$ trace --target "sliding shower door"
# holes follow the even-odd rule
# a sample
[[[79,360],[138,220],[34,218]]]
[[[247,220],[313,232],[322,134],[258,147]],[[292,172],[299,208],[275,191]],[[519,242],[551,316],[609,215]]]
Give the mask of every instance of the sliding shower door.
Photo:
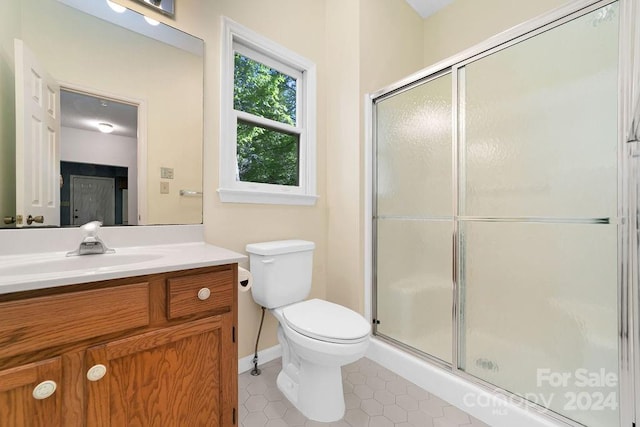
[[[619,48],[620,12],[617,3],[600,3],[501,45],[463,59],[443,71],[374,98],[374,266],[376,335],[418,352],[470,380],[509,393],[512,399],[533,403],[555,417],[593,427],[620,426],[619,292],[623,288],[625,231],[623,150],[619,133]]]
[[[448,363],[452,362],[452,244],[453,226],[452,167],[452,125],[451,74],[443,74],[381,101],[377,105],[377,163],[377,203],[376,207],[377,267],[377,333],[404,344],[423,353]]]
[[[469,62],[458,68],[459,118],[464,130],[460,140],[460,218],[461,292],[460,369],[491,384],[527,398],[565,416],[590,426],[612,427],[618,425],[618,181],[618,15],[615,3],[500,51]]]

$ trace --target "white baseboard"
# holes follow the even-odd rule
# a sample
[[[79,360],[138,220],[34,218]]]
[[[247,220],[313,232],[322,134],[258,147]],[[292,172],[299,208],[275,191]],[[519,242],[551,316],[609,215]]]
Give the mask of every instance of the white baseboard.
[[[557,423],[530,410],[525,409],[480,387],[445,370],[430,364],[410,354],[400,350],[378,339],[372,338],[368,352],[365,356],[424,389],[430,393],[444,400],[493,427],[553,427],[566,426],[566,424]]]
[[[258,351],[258,366],[271,361],[280,357],[282,353],[281,351],[281,347],[278,343],[278,345]],[[254,368],[253,361],[253,355],[249,355],[238,360],[238,373],[240,374],[250,370]]]

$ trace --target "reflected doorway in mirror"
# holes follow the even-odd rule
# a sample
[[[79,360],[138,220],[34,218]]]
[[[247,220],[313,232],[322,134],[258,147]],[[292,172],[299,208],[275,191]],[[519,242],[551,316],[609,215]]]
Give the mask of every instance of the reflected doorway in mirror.
[[[77,86],[71,89],[65,84],[61,91],[61,158],[63,181],[64,185],[61,189],[61,226],[76,225],[100,218],[85,218],[86,212],[75,211],[77,205],[87,207],[103,206],[105,217],[100,219],[106,225],[123,225],[122,204],[123,190],[127,188],[127,224],[136,225],[140,205],[139,201],[144,192],[144,183],[139,179],[141,167],[138,160],[145,157],[139,153],[144,150],[144,142],[139,140],[139,115],[144,106],[142,101],[118,98],[113,94],[99,93],[91,89],[80,90]],[[102,180],[93,178],[110,179],[113,184],[113,191],[102,191]],[[105,134],[99,127],[106,122],[111,125],[111,132]],[[72,179],[75,174],[77,183],[81,180],[85,180],[81,186],[76,188]],[[87,198],[93,201],[89,204],[83,203]],[[81,188],[87,191],[73,191]]]
[[[128,168],[104,165],[100,165],[70,162],[61,162],[61,171],[64,181],[61,191],[61,226],[76,226],[81,225],[91,220],[100,220],[105,226],[118,225],[128,225]]]

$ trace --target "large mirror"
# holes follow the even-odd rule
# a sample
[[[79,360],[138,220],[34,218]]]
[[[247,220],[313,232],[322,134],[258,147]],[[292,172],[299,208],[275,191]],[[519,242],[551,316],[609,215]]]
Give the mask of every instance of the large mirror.
[[[0,2],[0,202],[1,228],[49,226],[73,226],[92,220],[101,220],[106,225],[195,224],[202,223],[203,44],[201,40],[105,0],[12,0]]]

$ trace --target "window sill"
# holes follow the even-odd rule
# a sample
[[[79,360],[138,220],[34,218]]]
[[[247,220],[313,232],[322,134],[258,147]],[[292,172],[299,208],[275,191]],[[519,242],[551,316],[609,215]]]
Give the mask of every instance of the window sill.
[[[314,206],[319,196],[315,195],[267,192],[261,191],[243,190],[220,188],[218,190],[220,200],[224,203],[242,203],[265,204],[291,205]]]

